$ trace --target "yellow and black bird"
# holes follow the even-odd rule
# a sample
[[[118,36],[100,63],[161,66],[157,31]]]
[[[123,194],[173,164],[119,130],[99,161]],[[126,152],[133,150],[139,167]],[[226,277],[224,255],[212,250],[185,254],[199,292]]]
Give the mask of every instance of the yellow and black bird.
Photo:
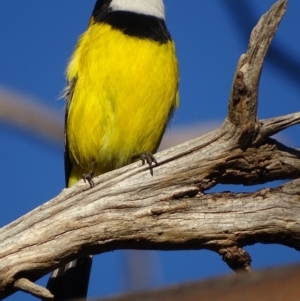
[[[97,175],[119,168],[130,163],[140,154],[145,154],[151,169],[151,154],[157,150],[170,117],[179,103],[178,90],[179,75],[174,43],[166,27],[164,5],[163,0],[97,0],[87,30],[80,38],[68,65],[66,73],[68,84],[66,91],[65,150],[65,166],[66,184],[69,188],[91,170]]]
[[[66,120],[66,138],[65,161],[67,185],[71,186],[91,169],[96,176],[131,163],[137,155],[145,153],[153,153],[157,150],[172,111],[178,106],[178,67],[174,44],[166,27],[165,20],[164,5],[162,0],[97,0],[87,31],[81,36],[67,69],[68,90]]]

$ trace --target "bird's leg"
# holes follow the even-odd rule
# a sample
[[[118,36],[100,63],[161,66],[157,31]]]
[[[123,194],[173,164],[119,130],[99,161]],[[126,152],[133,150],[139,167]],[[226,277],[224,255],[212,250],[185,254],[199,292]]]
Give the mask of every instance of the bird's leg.
[[[90,185],[91,188],[95,186],[95,185],[92,179],[93,179],[94,176],[95,178],[95,174],[94,170],[95,164],[96,164],[94,160],[92,162],[92,166],[88,173],[87,174],[83,174],[82,179],[83,177],[84,182],[86,182],[87,181]]]
[[[146,162],[149,166],[150,172],[153,177],[153,167],[152,163],[155,163],[157,165],[158,163],[152,153],[148,152],[141,152],[143,153],[135,154],[134,154],[132,158],[135,159],[140,158],[142,160],[142,164],[143,166]]]

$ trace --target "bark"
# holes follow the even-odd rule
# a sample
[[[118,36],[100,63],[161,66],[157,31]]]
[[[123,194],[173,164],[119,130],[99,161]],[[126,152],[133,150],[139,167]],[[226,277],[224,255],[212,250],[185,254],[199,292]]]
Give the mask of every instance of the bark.
[[[231,268],[251,270],[251,257],[241,247],[256,243],[278,243],[300,250],[300,151],[284,145],[270,138],[271,135],[300,122],[300,112],[266,120],[258,121],[257,115],[259,79],[265,55],[286,8],[287,0],[279,0],[260,20],[251,35],[248,51],[240,57],[235,74],[229,104],[228,115],[220,128],[201,137],[157,154],[156,158],[159,163],[154,168],[154,175],[150,176],[149,167],[138,162],[103,175],[94,179],[95,187],[81,181],[72,188],[65,189],[56,197],[0,230],[0,297],[4,298],[18,289],[22,289],[33,294],[46,297],[46,292],[31,283],[57,267],[85,254],[97,254],[118,249],[144,249],[167,250],[208,249],[219,253]],[[235,184],[252,185],[280,179],[288,179],[292,181],[273,189],[265,189],[252,193],[209,193],[209,189],[218,184]]]

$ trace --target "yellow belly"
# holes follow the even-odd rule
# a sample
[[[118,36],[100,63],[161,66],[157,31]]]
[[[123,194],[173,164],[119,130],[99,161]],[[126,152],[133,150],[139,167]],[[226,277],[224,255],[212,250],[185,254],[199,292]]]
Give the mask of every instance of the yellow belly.
[[[69,185],[71,185],[82,177],[82,174],[90,170],[95,161],[94,171],[99,174],[115,169],[130,163],[133,155],[145,151],[153,153],[157,150],[172,110],[177,106],[178,69],[173,42],[162,44],[151,41],[126,36],[117,30],[113,30],[110,26],[97,23],[90,27],[80,40],[67,70],[67,77],[69,81],[76,78],[76,82],[70,103],[66,128],[72,169]]]

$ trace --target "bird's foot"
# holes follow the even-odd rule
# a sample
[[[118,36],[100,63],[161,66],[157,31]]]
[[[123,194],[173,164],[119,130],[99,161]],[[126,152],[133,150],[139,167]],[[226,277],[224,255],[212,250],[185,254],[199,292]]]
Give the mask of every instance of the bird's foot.
[[[93,170],[90,170],[87,174],[83,174],[82,179],[83,177],[84,182],[86,182],[87,181],[90,185],[91,188],[95,186],[94,182],[93,181],[93,177],[95,176],[95,172],[94,174]]]
[[[134,155],[133,158],[140,158],[142,160],[142,164],[143,166],[146,162],[149,166],[150,172],[153,177],[153,164],[154,162],[157,166],[158,163],[152,153],[148,152],[142,152],[142,153]]]
[[[86,182],[86,181],[90,184],[90,188],[94,187],[95,185],[93,181],[93,179],[95,176],[94,168],[95,164],[94,160],[92,163],[92,167],[90,171],[87,174],[83,174],[82,179],[83,177],[84,182]]]

